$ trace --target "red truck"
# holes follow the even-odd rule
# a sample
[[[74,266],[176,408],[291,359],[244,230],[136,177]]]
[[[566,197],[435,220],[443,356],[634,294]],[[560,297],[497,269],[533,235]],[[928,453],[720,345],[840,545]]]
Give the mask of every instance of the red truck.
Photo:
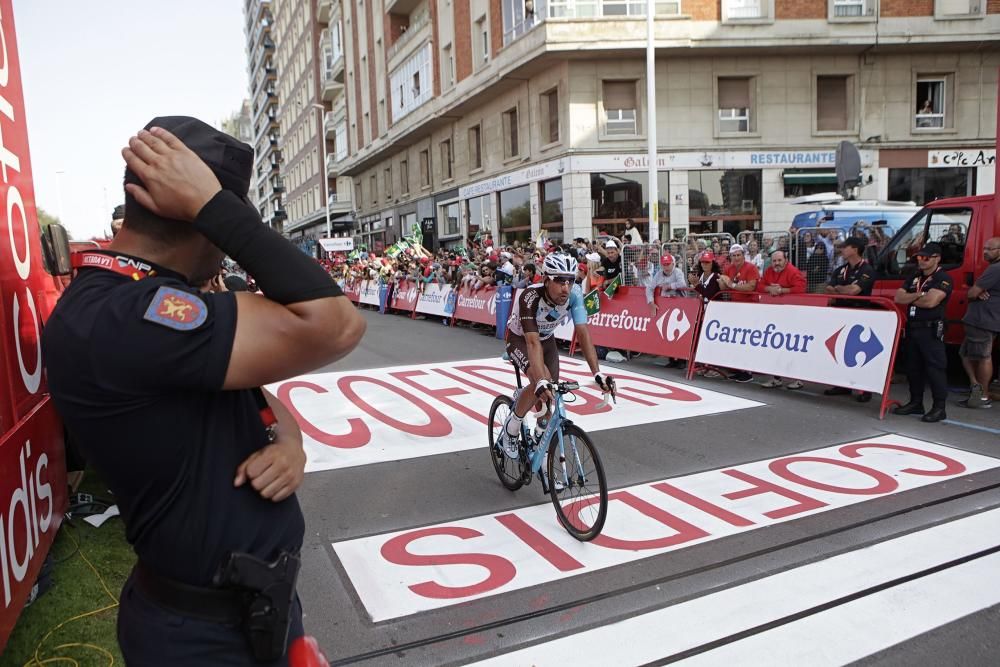
[[[993,195],[952,198],[933,201],[924,207],[899,230],[879,256],[876,267],[880,276],[873,290],[873,295],[891,298],[902,285],[904,275],[911,275],[917,269],[912,255],[923,244],[930,241],[940,243],[943,251],[941,265],[953,278],[954,290],[946,308],[946,343],[960,344],[964,335],[961,322],[968,305],[968,290],[985,270],[987,263],[983,256],[983,248],[988,238],[1000,236],[1000,165],[995,165],[996,179]],[[997,133],[1000,137],[1000,90],[998,90]],[[996,147],[1000,156],[1000,138]]]
[[[42,260],[41,237],[36,215],[21,77],[11,0],[0,0],[0,86],[0,253],[0,597],[0,655],[28,597],[60,525],[67,502],[67,490],[62,427],[47,391],[40,344],[41,327],[58,295],[57,283],[47,274]]]

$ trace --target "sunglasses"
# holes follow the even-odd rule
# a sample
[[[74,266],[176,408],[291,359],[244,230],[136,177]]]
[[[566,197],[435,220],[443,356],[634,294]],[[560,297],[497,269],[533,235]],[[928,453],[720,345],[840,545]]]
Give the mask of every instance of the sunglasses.
[[[573,278],[565,277],[553,277],[552,279],[558,284],[563,285],[575,282]]]

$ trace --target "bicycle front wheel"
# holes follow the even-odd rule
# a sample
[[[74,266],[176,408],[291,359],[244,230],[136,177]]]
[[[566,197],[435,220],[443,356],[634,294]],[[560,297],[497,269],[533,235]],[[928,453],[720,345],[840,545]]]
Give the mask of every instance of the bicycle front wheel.
[[[510,459],[503,451],[500,445],[500,435],[511,412],[513,403],[510,397],[501,395],[496,397],[492,404],[489,412],[488,429],[489,449],[494,468],[499,479],[505,488],[512,491],[518,490],[524,483],[524,472],[526,464],[522,446],[521,456],[516,460]]]
[[[608,489],[604,468],[598,453],[588,435],[576,425],[570,425],[563,428],[563,451],[554,441],[550,446],[547,465],[550,495],[560,522],[573,537],[581,541],[590,541],[599,535],[606,520],[608,501]]]

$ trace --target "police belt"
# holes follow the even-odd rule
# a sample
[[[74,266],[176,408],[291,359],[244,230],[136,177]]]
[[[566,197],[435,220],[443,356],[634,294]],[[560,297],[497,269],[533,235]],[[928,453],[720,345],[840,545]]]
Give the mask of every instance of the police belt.
[[[906,326],[908,329],[927,328],[935,328],[944,320],[938,319],[934,320],[908,320]]]
[[[177,614],[212,622],[239,625],[243,619],[245,607],[245,593],[236,590],[195,586],[164,577],[154,572],[140,561],[135,567],[135,583],[140,592],[155,603]]]

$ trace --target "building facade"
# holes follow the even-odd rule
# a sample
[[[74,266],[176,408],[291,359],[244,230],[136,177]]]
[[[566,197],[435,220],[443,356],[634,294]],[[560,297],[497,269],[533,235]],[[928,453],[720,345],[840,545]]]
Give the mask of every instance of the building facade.
[[[634,218],[645,239],[649,233],[646,131],[645,0],[346,0],[334,3],[345,74],[327,133],[336,148],[329,165],[338,192],[351,192],[358,240],[375,250],[420,224],[428,245],[462,245],[485,231],[506,242],[534,238],[544,229],[551,238],[594,237],[598,231],[621,233],[626,218]],[[924,202],[939,197],[992,192],[993,184],[1000,0],[675,0],[655,2],[659,237],[684,233],[786,228],[797,210],[794,197],[835,190],[834,158],[837,145],[846,139],[861,149],[864,182],[860,197]]]

